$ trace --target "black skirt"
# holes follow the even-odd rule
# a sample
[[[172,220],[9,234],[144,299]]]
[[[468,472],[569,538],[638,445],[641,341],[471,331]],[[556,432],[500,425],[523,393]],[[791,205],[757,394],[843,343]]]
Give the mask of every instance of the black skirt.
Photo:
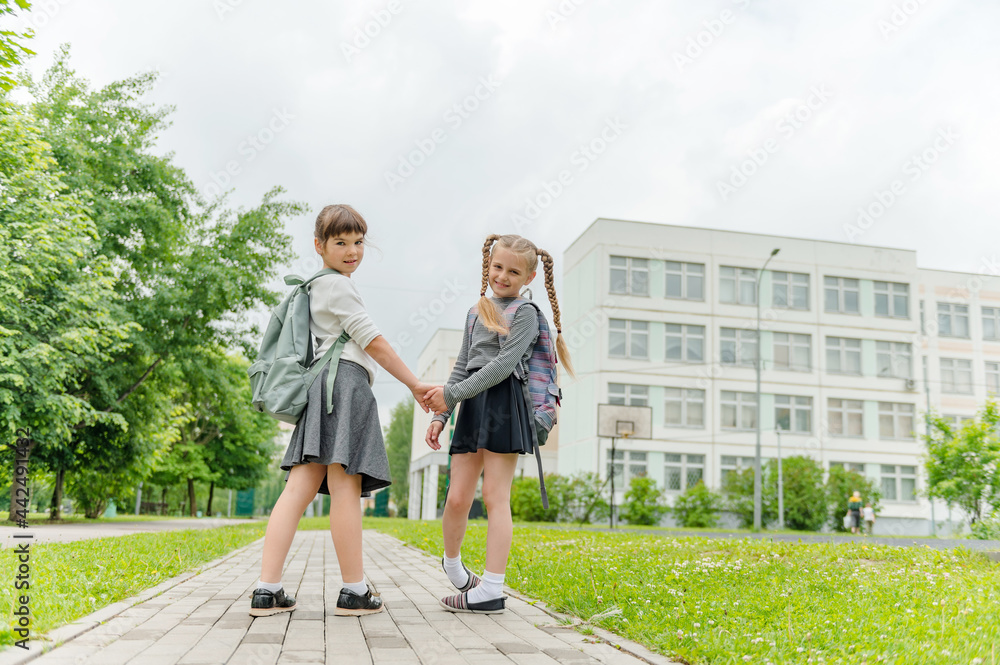
[[[533,437],[534,419],[528,408],[522,383],[512,374],[498,384],[460,403],[449,454],[474,453],[481,449],[496,453],[511,454],[533,454]]]

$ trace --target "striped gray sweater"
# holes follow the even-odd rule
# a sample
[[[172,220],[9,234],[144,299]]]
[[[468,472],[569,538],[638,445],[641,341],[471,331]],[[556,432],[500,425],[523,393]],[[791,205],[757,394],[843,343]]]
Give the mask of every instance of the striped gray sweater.
[[[471,335],[466,327],[460,352],[451,375],[444,388],[444,396],[449,410],[432,418],[446,424],[458,402],[478,394],[498,384],[513,373],[519,378],[527,378],[527,362],[539,332],[538,320],[535,308],[531,306],[522,306],[516,314],[502,348],[499,342],[499,334],[491,331],[476,317]],[[501,312],[513,301],[514,297],[504,298],[490,297]]]

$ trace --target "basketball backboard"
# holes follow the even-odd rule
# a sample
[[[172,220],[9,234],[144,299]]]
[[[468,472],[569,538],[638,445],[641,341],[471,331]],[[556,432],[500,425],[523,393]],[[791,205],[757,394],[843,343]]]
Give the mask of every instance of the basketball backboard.
[[[650,406],[632,406],[605,404],[598,404],[598,436],[612,438],[651,439],[652,410]]]

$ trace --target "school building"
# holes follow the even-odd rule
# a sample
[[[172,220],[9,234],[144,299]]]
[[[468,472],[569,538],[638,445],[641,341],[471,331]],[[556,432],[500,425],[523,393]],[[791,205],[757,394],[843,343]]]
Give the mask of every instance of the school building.
[[[972,417],[990,393],[1000,391],[1000,272],[985,259],[981,274],[919,269],[915,251],[788,237],[599,218],[565,250],[560,302],[578,379],[562,377],[563,399],[558,468],[560,475],[593,470],[605,476],[611,470],[610,439],[597,437],[597,403],[642,405],[652,407],[652,439],[617,441],[615,488],[624,488],[632,476],[645,474],[674,496],[699,480],[719,490],[727,473],[752,466],[756,439],[757,272],[775,249],[779,249],[760,278],[761,430],[763,458],[775,458],[780,440],[782,455],[809,455],[828,468],[839,464],[862,472],[882,487],[882,507],[876,532],[915,535],[931,533],[932,504],[922,496],[923,414],[930,408],[957,421]],[[947,506],[935,502],[934,517],[939,524],[949,518]]]

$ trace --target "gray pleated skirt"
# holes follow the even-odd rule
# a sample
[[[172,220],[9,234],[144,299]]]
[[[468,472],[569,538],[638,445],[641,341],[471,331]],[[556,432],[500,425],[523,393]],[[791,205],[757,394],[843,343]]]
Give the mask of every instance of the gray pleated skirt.
[[[340,358],[334,384],[332,413],[326,413],[326,383],[329,367],[325,368],[310,388],[308,402],[296,425],[280,468],[289,471],[293,466],[306,463],[341,464],[348,475],[362,475],[362,493],[366,494],[390,485],[391,476],[375,399],[371,389],[367,370],[358,363]],[[325,475],[318,491],[323,494],[330,494]]]

